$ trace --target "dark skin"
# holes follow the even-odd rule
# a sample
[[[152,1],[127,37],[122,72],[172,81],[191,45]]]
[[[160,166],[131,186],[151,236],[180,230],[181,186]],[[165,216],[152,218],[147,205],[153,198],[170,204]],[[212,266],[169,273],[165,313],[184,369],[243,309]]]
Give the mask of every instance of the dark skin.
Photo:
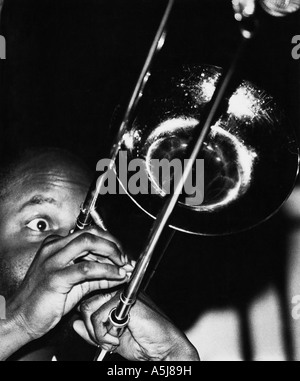
[[[5,323],[3,337],[13,328],[18,334],[10,338],[8,346],[12,346],[11,350],[3,354],[1,358],[6,358],[13,353],[13,349],[19,349],[20,345],[13,345],[16,337],[23,345],[44,335],[56,326],[64,315],[71,311],[84,296],[93,290],[106,289],[126,282],[125,259],[120,250],[120,246],[112,236],[95,228],[72,235],[69,234],[86,193],[90,179],[83,169],[67,161],[63,163],[63,158],[56,154],[45,154],[20,166],[9,187],[9,191],[1,204],[0,247],[1,293],[8,299],[7,308],[8,319]],[[74,265],[76,258],[91,252],[97,257],[97,261]]]
[[[0,294],[7,298],[7,321],[0,321],[0,359],[4,360],[28,343],[41,338],[51,330],[55,330],[62,318],[77,307],[80,301],[93,291],[98,290],[108,293],[111,288],[126,282],[133,269],[132,264],[122,250],[121,244],[108,233],[96,227],[78,233],[70,234],[91,180],[85,169],[74,163],[63,155],[47,153],[19,165],[9,185],[7,193],[0,206],[0,274]],[[82,320],[76,322],[74,328],[87,341],[93,344],[101,345],[108,349],[114,344],[119,346],[118,350],[126,359],[169,360],[183,359],[198,360],[197,352],[183,335],[149,303],[139,301],[133,310],[130,326],[122,340],[112,337],[102,329],[109,312],[117,303],[117,299],[103,296],[87,300],[82,308]],[[94,260],[75,264],[76,259],[87,255]],[[136,347],[127,345],[132,340],[137,343]],[[146,319],[147,325],[141,324]]]

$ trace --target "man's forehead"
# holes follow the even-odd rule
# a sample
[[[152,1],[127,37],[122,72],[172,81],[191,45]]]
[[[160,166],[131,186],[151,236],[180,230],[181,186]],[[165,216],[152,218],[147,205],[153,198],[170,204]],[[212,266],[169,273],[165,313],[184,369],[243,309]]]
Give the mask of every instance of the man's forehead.
[[[66,182],[77,183],[90,181],[90,174],[87,169],[80,166],[72,161],[57,157],[54,155],[39,155],[36,159],[32,159],[19,165],[17,169],[16,168],[16,173],[21,176],[36,178],[43,177],[56,178]]]
[[[45,199],[48,201],[54,200],[58,203],[69,197],[86,192],[89,186],[89,180],[87,175],[71,168],[69,169],[59,167],[57,168],[52,167],[46,168],[40,168],[36,167],[17,170],[8,187],[7,201],[14,202],[19,206],[30,201],[32,199],[32,203],[39,204]]]
[[[88,187],[89,184],[87,178],[71,171],[65,172],[58,170],[52,170],[50,171],[39,171],[29,172],[20,176],[19,178],[15,178],[15,180],[12,185],[18,190],[22,192],[26,192],[37,191],[45,192],[59,188],[59,191],[66,190],[76,190],[80,188],[84,189]]]

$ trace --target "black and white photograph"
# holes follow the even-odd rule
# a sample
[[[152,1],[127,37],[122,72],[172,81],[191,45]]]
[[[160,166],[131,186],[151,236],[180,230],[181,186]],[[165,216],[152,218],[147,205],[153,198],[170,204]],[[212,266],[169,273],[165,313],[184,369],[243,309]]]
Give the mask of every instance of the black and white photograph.
[[[101,377],[129,376],[133,379],[191,376],[198,374],[200,362],[300,362],[300,184],[299,180],[300,124],[300,0],[0,0],[0,362],[99,362]]]

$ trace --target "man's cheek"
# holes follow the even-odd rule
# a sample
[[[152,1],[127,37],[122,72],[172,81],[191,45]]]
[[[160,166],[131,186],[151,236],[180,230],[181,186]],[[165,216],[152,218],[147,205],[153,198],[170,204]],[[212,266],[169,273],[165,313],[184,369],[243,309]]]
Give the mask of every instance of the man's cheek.
[[[7,298],[11,297],[16,291],[19,287],[24,279],[28,270],[29,269],[37,251],[35,247],[28,248],[24,248],[20,249],[15,248],[12,250],[0,251],[0,294]]]
[[[16,273],[15,272],[11,261],[10,261],[5,258],[1,258],[0,256],[0,295],[4,296],[8,300],[14,293],[18,287],[19,286],[20,282]]]

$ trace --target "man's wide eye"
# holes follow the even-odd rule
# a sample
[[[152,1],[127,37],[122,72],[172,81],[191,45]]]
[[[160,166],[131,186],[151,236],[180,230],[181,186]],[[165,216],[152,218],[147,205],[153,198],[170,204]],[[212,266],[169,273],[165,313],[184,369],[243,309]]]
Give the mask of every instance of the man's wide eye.
[[[26,225],[28,228],[34,231],[39,232],[46,232],[50,230],[50,228],[49,224],[46,220],[41,218],[36,218],[38,219],[35,219]]]

